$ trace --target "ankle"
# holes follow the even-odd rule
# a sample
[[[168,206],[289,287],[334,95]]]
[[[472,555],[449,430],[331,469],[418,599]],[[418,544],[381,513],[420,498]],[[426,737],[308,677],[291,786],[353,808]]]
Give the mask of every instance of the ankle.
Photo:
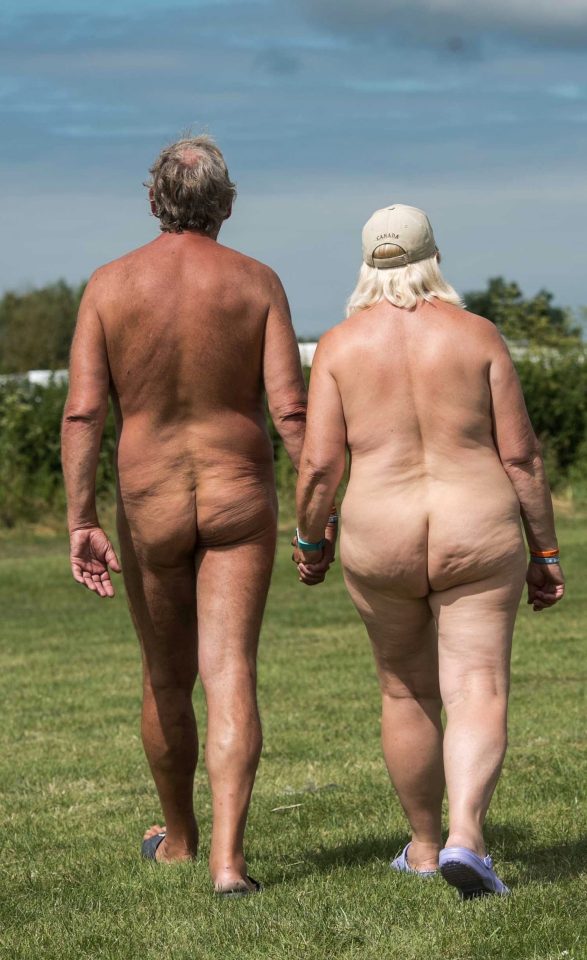
[[[410,847],[420,854],[424,854],[437,855],[442,846],[442,843],[440,838],[436,841],[421,840],[416,836],[412,835]]]
[[[163,862],[178,862],[194,860],[197,855],[197,846],[188,844],[182,841],[172,841],[166,836],[157,851],[156,859]]]
[[[471,829],[467,830],[455,830],[450,831],[446,841],[445,847],[463,847],[473,851],[479,856],[483,858],[486,856],[486,849],[482,833],[478,830]]]
[[[209,862],[209,870],[211,878],[216,885],[222,885],[229,884],[237,880],[246,878],[247,874],[247,865],[243,854],[221,857],[215,856],[211,856]]]
[[[435,869],[438,865],[438,860],[441,843],[440,841],[421,841],[415,838],[410,843],[408,851],[408,863],[415,869]]]

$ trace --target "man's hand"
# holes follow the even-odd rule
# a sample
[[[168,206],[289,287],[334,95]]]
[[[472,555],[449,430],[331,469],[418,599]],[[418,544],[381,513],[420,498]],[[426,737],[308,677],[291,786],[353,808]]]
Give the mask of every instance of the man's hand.
[[[291,541],[294,548],[292,559],[297,565],[300,582],[310,586],[323,582],[330,566],[334,562],[335,558],[336,530],[328,526],[326,533],[326,542],[322,551],[304,551],[298,546],[296,537]]]
[[[73,530],[70,535],[70,559],[72,572],[74,579],[102,597],[114,597],[114,590],[110,577],[109,568],[120,574],[121,569],[117,556],[107,536],[101,528],[96,527]]]
[[[529,562],[526,580],[528,588],[528,603],[533,605],[533,610],[537,612],[552,606],[564,596],[564,577],[560,564],[538,564]]]

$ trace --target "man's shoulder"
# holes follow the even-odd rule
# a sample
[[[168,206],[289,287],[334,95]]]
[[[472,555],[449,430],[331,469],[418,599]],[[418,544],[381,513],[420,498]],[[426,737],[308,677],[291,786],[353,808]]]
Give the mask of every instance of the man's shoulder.
[[[143,259],[148,256],[152,241],[146,244],[125,253],[116,258],[97,267],[91,275],[88,285],[92,284],[97,288],[109,283],[117,278],[126,278],[133,269],[138,266]]]
[[[221,255],[232,261],[234,267],[248,270],[269,283],[281,282],[276,272],[267,264],[231,247],[218,243],[218,249]]]

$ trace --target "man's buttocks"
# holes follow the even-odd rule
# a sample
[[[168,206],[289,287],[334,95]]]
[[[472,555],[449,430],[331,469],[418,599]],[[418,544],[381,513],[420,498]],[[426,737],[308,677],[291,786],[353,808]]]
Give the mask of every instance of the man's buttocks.
[[[200,545],[222,545],[253,539],[269,526],[275,525],[277,515],[272,446],[266,429],[246,418],[223,418],[214,424],[168,425],[161,432],[151,429],[138,429],[139,423],[124,424],[121,431],[117,462],[120,506],[135,537],[145,543],[172,544],[176,537],[183,540],[185,530],[193,529],[193,536]]]

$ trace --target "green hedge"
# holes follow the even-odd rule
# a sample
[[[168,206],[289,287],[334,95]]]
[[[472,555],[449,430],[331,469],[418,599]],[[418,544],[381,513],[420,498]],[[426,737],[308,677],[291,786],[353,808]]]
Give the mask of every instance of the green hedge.
[[[64,516],[64,500],[59,451],[60,422],[66,394],[65,385],[52,384],[47,387],[11,382],[0,385],[0,525],[10,527],[22,521],[36,522]],[[531,418],[542,443],[551,484],[556,488],[572,487],[574,495],[587,500],[587,364],[584,353],[572,353],[552,356],[538,353],[526,356],[517,365]],[[114,461],[115,437],[112,415],[107,420],[100,459],[97,483],[98,501],[111,501],[114,488]],[[285,511],[292,512],[295,475],[274,427],[269,423],[275,453],[278,490]]]

